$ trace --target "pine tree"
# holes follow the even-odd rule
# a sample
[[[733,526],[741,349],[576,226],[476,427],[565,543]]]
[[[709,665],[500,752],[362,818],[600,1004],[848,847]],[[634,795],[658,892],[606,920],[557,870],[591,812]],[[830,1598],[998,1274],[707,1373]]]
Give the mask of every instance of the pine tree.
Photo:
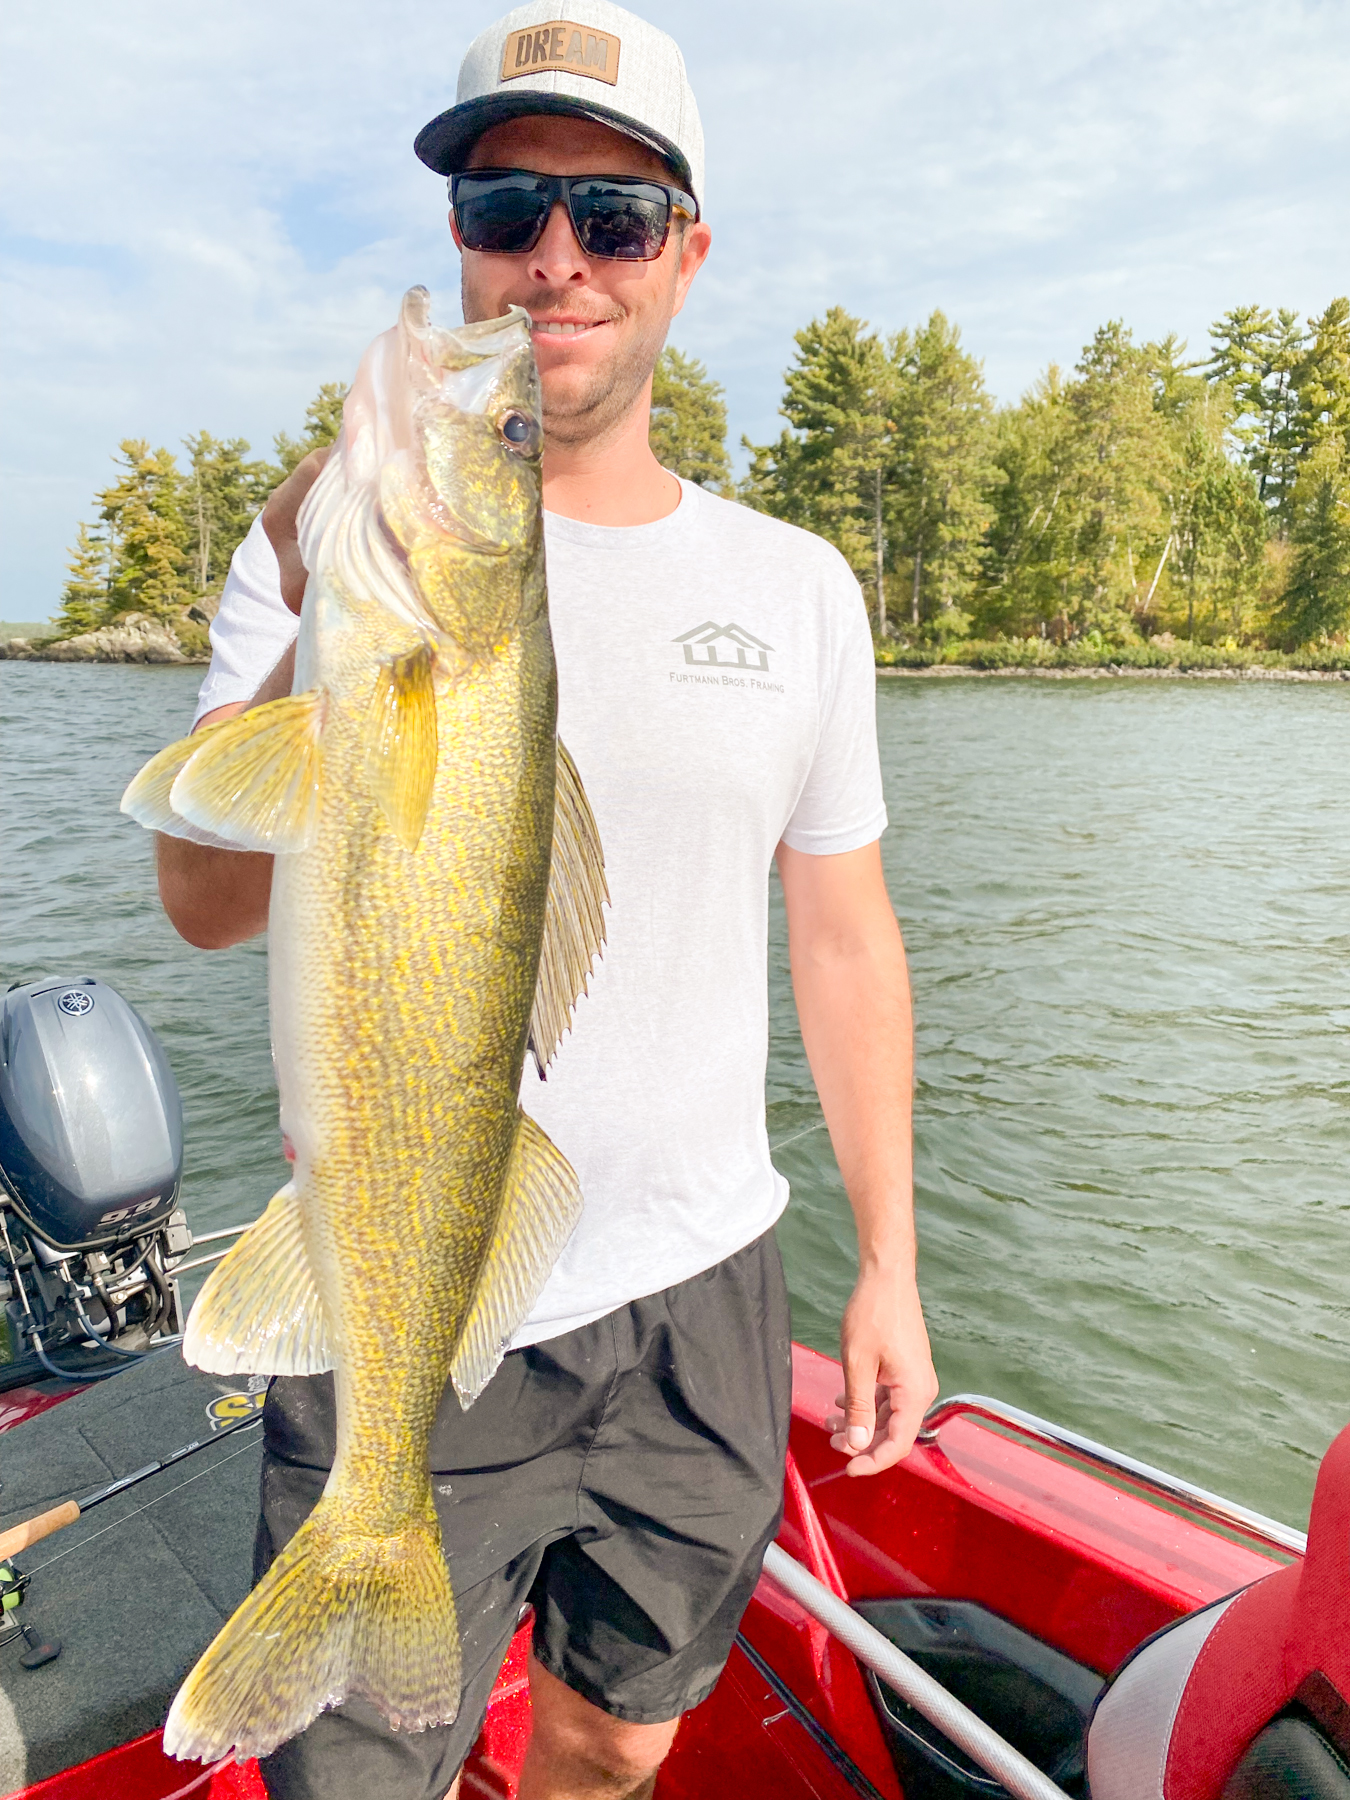
[[[1016,406],[1002,408],[996,419],[992,453],[1001,478],[991,491],[993,515],[988,534],[987,580],[976,596],[976,626],[982,631],[1045,632],[1067,605],[1067,572],[1064,501],[1070,462],[1066,385],[1060,368],[1053,363]]]
[[[1232,392],[1234,411],[1230,432],[1257,479],[1260,502],[1272,511],[1280,534],[1287,533],[1291,498],[1301,441],[1298,381],[1308,339],[1295,312],[1283,308],[1276,314],[1254,305],[1233,308],[1211,327],[1212,358],[1208,368],[1212,380],[1225,382]]]
[[[1147,614],[1148,597],[1163,564],[1172,531],[1166,495],[1175,485],[1174,453],[1163,414],[1156,406],[1149,357],[1119,320],[1100,328],[1077,366],[1078,377],[1066,393],[1068,436],[1065,524],[1071,532],[1065,577],[1070,620],[1078,629],[1129,638]]]
[[[1298,646],[1344,632],[1350,625],[1350,453],[1343,439],[1328,435],[1310,454],[1300,470],[1293,497],[1291,537],[1294,555],[1290,580],[1276,624],[1291,645]]]
[[[346,384],[335,382],[324,384],[306,409],[304,434],[297,440],[284,431],[274,437],[277,465],[268,471],[272,485],[288,476],[305,456],[335,441],[341,428],[343,403],[349,390]]]
[[[63,591],[56,621],[60,635],[69,636],[95,629],[105,621],[110,591],[109,547],[107,539],[82,522],[78,527],[76,546],[71,550],[67,565],[71,575]]]
[[[928,618],[943,635],[968,628],[968,615],[962,610],[972,597],[986,557],[985,534],[994,514],[989,494],[1001,475],[994,457],[993,407],[983,381],[982,364],[961,348],[959,331],[937,310],[917,332],[900,332],[891,341],[893,435],[891,439],[892,500],[890,510],[898,546],[910,560],[909,601],[912,626]]]
[[[1220,383],[1193,397],[1176,418],[1175,482],[1171,495],[1174,588],[1185,606],[1184,634],[1194,640],[1199,625],[1210,639],[1229,635],[1239,640],[1246,634],[1261,581],[1269,520],[1253,473],[1225,454],[1224,443],[1232,418],[1228,388]]]
[[[245,461],[250,447],[244,439],[218,440],[204,430],[183,440],[192,464],[184,485],[184,503],[189,533],[188,552],[190,580],[198,593],[205,592],[223,583],[235,549],[247,533],[267,494],[270,472],[266,464]]]
[[[669,346],[663,350],[654,371],[650,433],[651,448],[664,468],[723,495],[731,492],[731,468],[726,446],[726,411],[723,387],[709,376],[705,365]]]
[[[750,471],[740,490],[743,501],[812,530],[837,546],[862,582],[878,587],[878,479],[883,491],[889,464],[891,368],[882,345],[860,320],[838,307],[796,334],[797,355],[786,375],[782,412],[790,424],[776,444],[757,446],[743,440],[751,454]]]
[[[1307,457],[1331,437],[1350,442],[1350,298],[1334,299],[1320,317],[1309,321],[1311,342],[1297,371],[1299,452]]]
[[[183,509],[183,481],[173,454],[166,449],[151,450],[146,440],[126,439],[119,445],[120,479],[98,495],[101,519],[108,529],[111,553],[111,574],[108,619],[133,610],[166,619],[190,600],[192,590],[187,574],[188,528]]]

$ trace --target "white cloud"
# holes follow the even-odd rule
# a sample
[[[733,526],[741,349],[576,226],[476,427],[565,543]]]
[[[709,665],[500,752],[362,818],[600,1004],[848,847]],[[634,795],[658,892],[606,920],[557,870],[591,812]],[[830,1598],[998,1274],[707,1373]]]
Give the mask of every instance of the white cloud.
[[[953,0],[937,9],[909,0],[758,0],[735,7],[680,0],[647,10],[681,40],[705,119],[715,251],[673,338],[706,361],[728,388],[733,433],[770,434],[793,330],[836,302],[891,330],[940,306],[961,324],[999,396],[1012,399],[1050,358],[1069,364],[1098,322],[1120,314],[1143,335],[1175,329],[1202,347],[1210,318],[1240,300],[1318,309],[1350,283],[1345,261],[1350,14],[1339,4],[1134,0]],[[267,446],[276,429],[294,428],[319,382],[350,374],[366,341],[392,319],[400,290],[422,279],[450,317],[458,278],[440,184],[410,153],[415,130],[451,100],[459,55],[492,9],[458,0],[430,11],[407,0],[238,0],[230,9],[185,8],[160,0],[10,0],[4,43],[3,135],[8,169],[0,282],[7,387],[0,614],[40,618],[55,604],[66,547],[122,435],[173,443],[200,427]]]

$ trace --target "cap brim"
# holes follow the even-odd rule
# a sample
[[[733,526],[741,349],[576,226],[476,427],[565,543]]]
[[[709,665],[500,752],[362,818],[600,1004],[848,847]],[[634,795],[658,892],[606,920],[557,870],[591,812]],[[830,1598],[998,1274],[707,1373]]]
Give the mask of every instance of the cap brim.
[[[558,114],[589,119],[612,128],[652,150],[666,163],[678,182],[692,193],[692,174],[686,157],[670,140],[603,105],[564,95],[525,91],[487,95],[452,107],[428,123],[417,135],[414,145],[416,155],[431,169],[445,177],[463,170],[475,142],[488,128],[505,120],[535,114]]]

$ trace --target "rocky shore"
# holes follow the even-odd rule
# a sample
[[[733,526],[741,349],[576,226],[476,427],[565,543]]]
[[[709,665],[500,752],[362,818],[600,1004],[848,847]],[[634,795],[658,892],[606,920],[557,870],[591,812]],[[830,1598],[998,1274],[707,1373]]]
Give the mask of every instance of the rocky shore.
[[[103,628],[69,637],[11,637],[0,641],[0,660],[76,663],[185,664],[209,661],[208,627],[218,604],[218,596],[209,596],[193,604],[172,622],[137,612],[127,613]]]

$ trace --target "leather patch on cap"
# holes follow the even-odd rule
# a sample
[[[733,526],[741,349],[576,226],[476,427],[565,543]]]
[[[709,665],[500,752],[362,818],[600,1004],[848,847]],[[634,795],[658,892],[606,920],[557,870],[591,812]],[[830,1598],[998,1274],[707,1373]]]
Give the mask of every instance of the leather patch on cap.
[[[503,83],[525,75],[547,71],[561,71],[590,77],[612,85],[617,84],[620,41],[616,35],[596,31],[569,20],[558,20],[512,32],[506,39],[499,80]]]

